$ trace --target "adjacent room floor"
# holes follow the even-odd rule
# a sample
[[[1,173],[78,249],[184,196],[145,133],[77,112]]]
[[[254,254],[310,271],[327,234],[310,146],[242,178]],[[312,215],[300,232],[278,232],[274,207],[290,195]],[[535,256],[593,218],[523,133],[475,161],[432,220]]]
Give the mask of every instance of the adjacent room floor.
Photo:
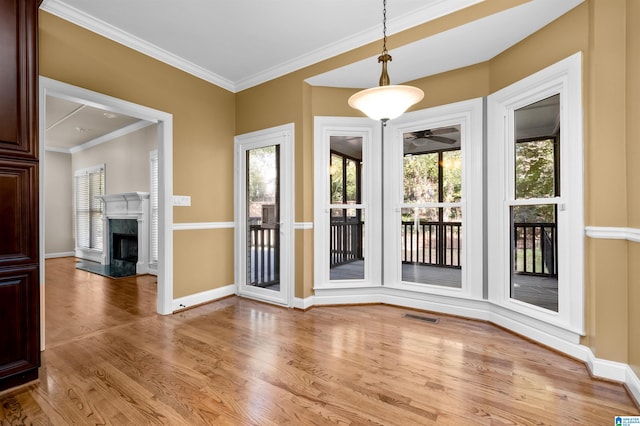
[[[75,258],[47,260],[46,349],[38,383],[0,395],[0,424],[233,425],[334,424],[421,425],[544,424],[609,425],[617,415],[640,415],[639,411],[622,385],[590,378],[585,365],[487,323],[381,305],[314,308],[304,312],[233,297],[168,316],[155,315],[155,276],[112,280],[75,269]]]

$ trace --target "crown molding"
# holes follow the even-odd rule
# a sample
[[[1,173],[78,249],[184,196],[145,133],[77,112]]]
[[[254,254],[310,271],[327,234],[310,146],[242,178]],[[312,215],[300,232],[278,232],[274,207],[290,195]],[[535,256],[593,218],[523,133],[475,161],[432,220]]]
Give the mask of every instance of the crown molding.
[[[52,146],[45,146],[45,151],[48,152],[53,152],[67,154],[71,154],[71,150],[68,148],[64,148]]]
[[[180,57],[157,46],[94,17],[59,0],[47,0],[39,7],[45,11],[102,36],[181,70],[227,90],[235,93],[235,86],[233,82]]]

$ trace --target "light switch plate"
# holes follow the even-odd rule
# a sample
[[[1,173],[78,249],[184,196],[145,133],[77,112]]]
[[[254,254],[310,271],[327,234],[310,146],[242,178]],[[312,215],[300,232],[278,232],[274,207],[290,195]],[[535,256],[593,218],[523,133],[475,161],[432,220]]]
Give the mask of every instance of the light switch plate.
[[[191,206],[191,196],[174,195],[173,196],[173,206]]]

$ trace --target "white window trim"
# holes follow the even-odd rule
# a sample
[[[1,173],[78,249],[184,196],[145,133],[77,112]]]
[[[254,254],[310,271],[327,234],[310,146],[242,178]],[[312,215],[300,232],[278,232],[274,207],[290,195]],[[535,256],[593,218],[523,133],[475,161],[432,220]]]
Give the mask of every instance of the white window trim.
[[[380,130],[380,123],[367,118],[357,117],[315,117],[314,122],[314,290],[377,287],[381,285],[381,224],[380,217],[381,189]],[[362,183],[362,202],[358,206],[364,208],[365,220],[365,241],[364,245],[365,259],[364,280],[330,280],[329,250],[330,244],[330,208],[329,188],[330,136],[349,136],[362,137],[363,163],[361,179]]]
[[[105,242],[103,241],[103,250],[93,248],[79,247],[77,243],[77,183],[76,179],[78,176],[90,174],[102,170],[104,174],[105,183],[104,194],[106,194],[106,165],[103,163],[74,171],[73,186],[73,221],[74,225],[73,230],[74,234],[75,256],[82,259],[98,262],[102,264],[106,264],[106,251],[104,250]],[[103,240],[107,233],[106,221],[103,220]]]
[[[408,113],[388,124],[385,139],[390,141],[385,144],[385,203],[384,210],[385,253],[384,258],[385,286],[403,290],[462,298],[483,299],[483,241],[482,237],[483,221],[483,189],[482,185],[483,167],[482,159],[483,100],[479,98]],[[403,203],[403,133],[429,128],[446,127],[459,124],[461,129],[462,181],[462,197],[459,203],[452,203],[462,208],[463,214],[462,224],[463,236],[461,260],[463,265],[461,288],[451,288],[435,285],[411,283],[402,281],[400,239],[401,239],[399,222]],[[468,253],[478,253],[478,256],[468,256]]]
[[[488,217],[488,289],[489,301],[518,315],[521,323],[534,325],[537,319],[574,334],[573,340],[577,341],[584,332],[584,214],[582,90],[581,73],[582,65],[581,52],[569,57],[505,88],[488,96],[488,123],[489,137],[487,149]],[[558,235],[562,245],[558,257],[559,307],[557,313],[533,306],[510,298],[509,233],[508,229],[509,207],[514,202],[508,200],[513,191],[513,184],[509,179],[513,170],[513,114],[516,109],[556,94],[560,94],[561,168],[561,195],[555,199],[544,199],[545,203],[556,203],[560,206],[558,213]]]

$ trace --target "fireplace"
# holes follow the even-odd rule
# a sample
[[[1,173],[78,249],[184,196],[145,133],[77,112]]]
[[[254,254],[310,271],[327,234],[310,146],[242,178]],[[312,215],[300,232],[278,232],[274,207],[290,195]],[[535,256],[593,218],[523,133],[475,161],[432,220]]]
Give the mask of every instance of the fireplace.
[[[148,256],[149,198],[149,194],[140,192],[107,195],[102,197],[105,204],[106,234],[105,243],[105,262],[109,269],[118,271],[122,276],[149,273]]]
[[[112,234],[112,253],[111,264],[114,264],[114,261],[119,261],[133,263],[137,263],[138,257],[138,246],[137,235],[117,234]]]
[[[136,275],[136,267],[138,260],[138,223],[137,219],[125,219],[111,218],[108,222],[109,236],[108,240],[109,252],[109,261],[110,269],[117,271],[123,275]]]

